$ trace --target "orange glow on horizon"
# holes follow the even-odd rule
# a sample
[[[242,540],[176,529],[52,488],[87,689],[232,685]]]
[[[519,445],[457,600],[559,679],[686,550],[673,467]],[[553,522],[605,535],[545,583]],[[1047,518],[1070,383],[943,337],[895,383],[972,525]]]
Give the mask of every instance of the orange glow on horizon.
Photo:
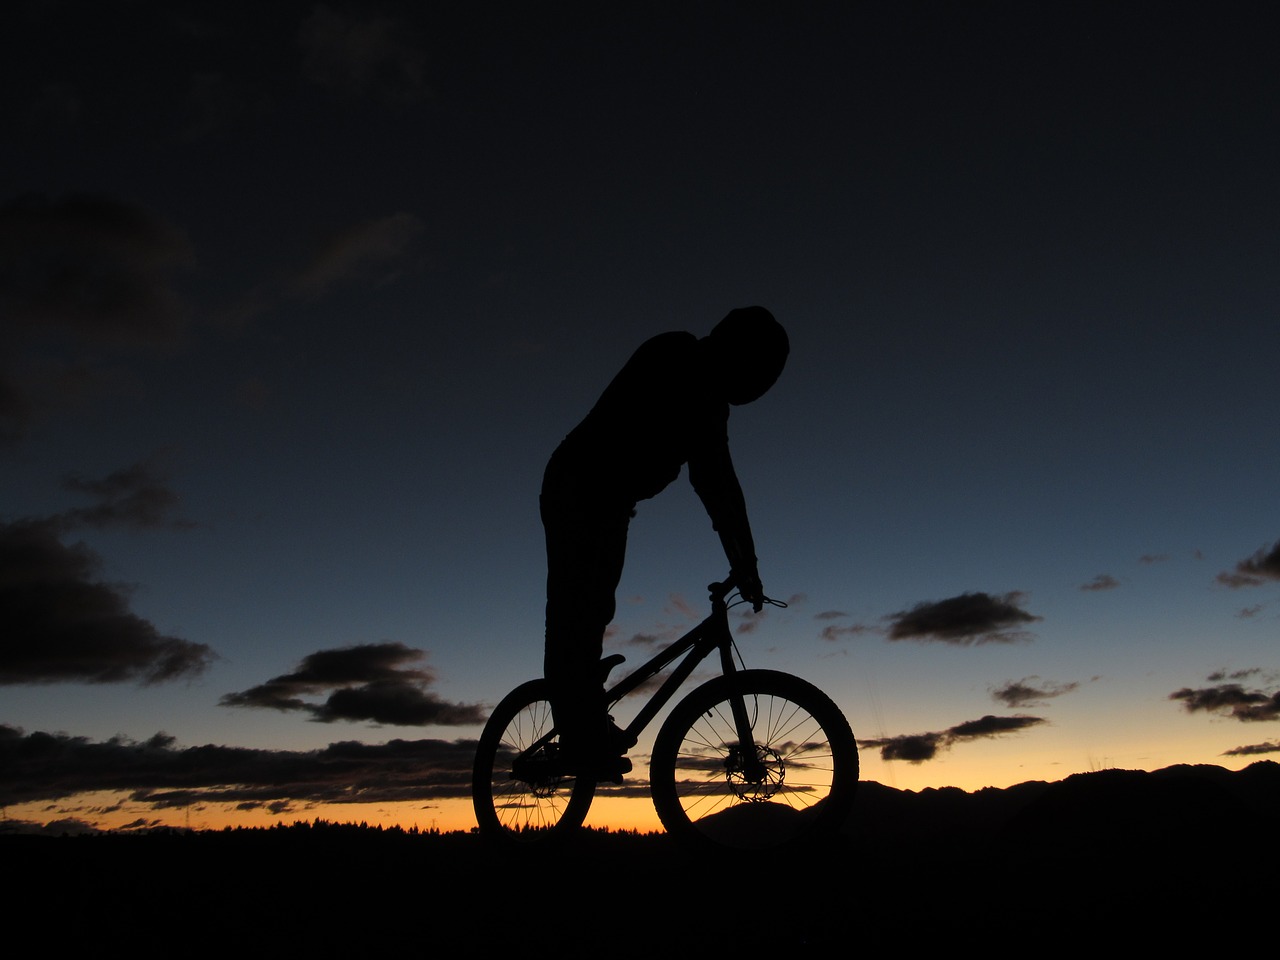
[[[921,764],[883,761],[875,749],[862,749],[860,779],[907,791],[952,787],[971,792],[987,788],[1004,789],[1030,780],[1061,781],[1070,775],[1104,769],[1155,770],[1180,764],[1210,764],[1237,771],[1263,756],[1224,757],[1224,727],[1216,724],[1202,729],[1176,723],[1176,719],[1160,727],[1132,728],[1106,739],[1107,753],[1099,753],[1061,727],[1046,730],[1033,751],[1026,738],[1014,737],[961,745]],[[201,830],[260,828],[314,821],[422,831],[469,832],[477,825],[469,797],[389,803],[345,804],[294,804],[274,809],[261,806],[247,809],[217,803],[197,803],[185,808],[155,808],[120,793],[86,793],[55,802],[44,801],[8,806],[3,812],[5,821],[55,827],[66,820],[65,832],[75,832],[78,823],[97,830],[135,830],[160,826]],[[663,830],[647,794],[621,796],[604,787],[597,794],[586,822],[591,828],[648,832]],[[647,771],[641,763],[632,787],[640,786]]]

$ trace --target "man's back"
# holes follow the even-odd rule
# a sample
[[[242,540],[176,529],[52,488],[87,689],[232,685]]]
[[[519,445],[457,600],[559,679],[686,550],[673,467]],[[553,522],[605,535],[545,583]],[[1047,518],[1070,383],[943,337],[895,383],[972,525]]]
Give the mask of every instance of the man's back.
[[[714,393],[705,366],[705,349],[691,333],[673,332],[655,336],[640,346],[580,424],[565,439],[554,455],[559,467],[571,470],[594,488],[600,497],[632,503],[655,496],[678,476],[683,464],[727,446],[728,403]]]

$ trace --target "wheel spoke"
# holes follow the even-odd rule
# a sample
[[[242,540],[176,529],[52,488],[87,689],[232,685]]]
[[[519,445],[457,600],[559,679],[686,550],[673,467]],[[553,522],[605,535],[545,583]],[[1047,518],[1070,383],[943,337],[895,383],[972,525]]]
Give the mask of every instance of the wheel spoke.
[[[846,722],[830,699],[805,681],[771,671],[746,671],[731,678],[718,678],[697,689],[672,712],[656,743],[651,771],[655,804],[668,830],[690,837],[713,838],[728,845],[769,846],[797,835],[835,827],[848,810],[857,776],[856,745]],[[751,728],[751,742],[740,745],[732,704],[740,696]],[[739,833],[735,840],[727,840],[730,825]]]
[[[494,711],[480,739],[473,776],[473,801],[479,826],[485,834],[506,839],[533,842],[569,834],[583,822],[594,792],[594,782],[553,775],[544,751],[555,742],[541,743],[552,730],[552,717],[543,681],[532,681],[514,690]],[[512,769],[518,757],[521,761],[518,772]]]

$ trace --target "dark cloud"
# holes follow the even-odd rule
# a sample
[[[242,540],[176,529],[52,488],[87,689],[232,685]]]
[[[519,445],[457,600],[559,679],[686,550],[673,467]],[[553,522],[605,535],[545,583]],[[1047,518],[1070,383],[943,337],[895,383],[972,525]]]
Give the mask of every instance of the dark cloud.
[[[98,196],[79,195],[57,200],[40,197],[21,198],[0,208],[0,303],[10,324],[21,327],[48,327],[71,332],[91,342],[132,345],[171,341],[177,333],[184,311],[169,279],[173,268],[191,262],[192,250],[183,234],[141,207]]]
[[[1043,718],[1023,716],[1006,717],[987,715],[979,719],[958,724],[947,731],[948,738],[951,742],[992,737],[1011,732],[1015,732],[1030,726],[1046,722]]]
[[[1270,692],[1259,690],[1248,690],[1238,683],[1222,683],[1214,686],[1201,688],[1184,688],[1169,695],[1169,699],[1182,701],[1184,708],[1191,713],[1205,711],[1245,722],[1258,721],[1268,721],[1280,719],[1280,691]]]
[[[1252,756],[1280,752],[1280,742],[1265,742],[1257,744],[1240,746],[1224,752],[1223,756]]]
[[[1043,619],[1024,611],[1020,605],[1024,595],[1020,592],[1012,592],[998,597],[982,592],[970,592],[940,601],[918,603],[909,610],[897,612],[885,618],[892,623],[887,637],[892,640],[936,641],[964,645],[998,642],[1014,642],[1029,639],[1030,634],[1013,628]]]
[[[62,199],[22,198],[0,207],[0,361],[0,428],[9,436],[20,436],[36,413],[78,398],[107,384],[115,375],[97,354],[103,350],[128,351],[175,343],[187,313],[172,283],[174,271],[192,261],[191,247],[181,233],[142,207],[96,196],[74,196]]]
[[[480,705],[449,703],[426,691],[420,682],[397,680],[382,680],[334,690],[323,704],[314,708],[314,719],[321,722],[346,721],[368,721],[382,725],[413,726],[441,725],[453,726],[483,723],[486,715]]]
[[[999,736],[1019,731],[1046,722],[1043,718],[1027,716],[1000,717],[987,715],[977,720],[963,722],[944,731],[905,735],[880,739],[859,740],[860,746],[866,748],[879,748],[882,760],[900,760],[918,764],[935,758],[941,750],[948,749],[956,743]]]
[[[113,683],[131,681],[152,684],[200,674],[213,659],[213,652],[206,646],[161,634],[154,625],[130,612],[127,597],[120,588],[95,579],[101,560],[83,544],[65,545],[60,538],[67,527],[67,520],[58,517],[0,524],[0,684],[44,684],[62,682]]]
[[[918,763],[933,759],[943,744],[943,734],[935,733],[905,735],[879,740],[860,741],[862,747],[880,748],[881,758],[886,761],[897,760]]]
[[[345,97],[371,96],[392,103],[413,103],[430,95],[425,57],[413,41],[407,25],[383,14],[349,14],[321,4],[303,21],[298,33],[298,41],[303,51],[303,69],[308,79]]]
[[[1045,681],[1037,676],[1031,676],[1015,681],[1008,681],[1003,685],[990,691],[993,699],[1011,708],[1018,708],[1036,705],[1042,705],[1045,700],[1057,697],[1075,691],[1079,686],[1079,682],[1060,683]]]
[[[1167,554],[1144,554],[1138,558],[1138,563],[1146,565],[1160,563],[1168,561],[1171,557]]]
[[[485,713],[480,704],[448,704],[427,689],[436,679],[430,670],[409,666],[425,659],[425,653],[399,643],[387,642],[320,651],[306,656],[296,671],[272,679],[248,690],[224,695],[219,702],[225,706],[266,708],[307,713],[317,722],[350,721],[400,726],[461,725],[484,723]],[[319,702],[303,698],[326,696]]]
[[[821,620],[839,619],[849,616],[846,612],[835,610],[823,611],[814,615],[814,619]]]
[[[105,832],[94,825],[77,817],[64,817],[44,823],[37,821],[18,820],[11,818],[0,819],[0,836],[27,835],[41,835],[50,837],[99,835]],[[120,829],[129,829],[135,826],[131,824]]]
[[[278,812],[296,803],[350,803],[408,801],[468,796],[475,741],[395,740],[379,745],[340,741],[320,750],[300,752],[258,750],[209,745],[178,749],[172,737],[160,733],[143,743],[119,737],[100,742],[72,736],[39,732],[26,735],[14,728],[0,725],[0,768],[7,772],[0,780],[0,806],[41,801],[56,801],[93,791],[124,792],[132,800],[159,809],[203,803],[231,803],[245,809],[270,807]]]
[[[1280,540],[1273,545],[1261,548],[1250,557],[1238,562],[1233,570],[1220,573],[1215,580],[1231,588],[1236,588],[1262,585],[1268,581],[1280,580]]]
[[[1108,574],[1099,574],[1090,581],[1079,586],[1080,591],[1105,591],[1115,589],[1121,585],[1118,579]]]

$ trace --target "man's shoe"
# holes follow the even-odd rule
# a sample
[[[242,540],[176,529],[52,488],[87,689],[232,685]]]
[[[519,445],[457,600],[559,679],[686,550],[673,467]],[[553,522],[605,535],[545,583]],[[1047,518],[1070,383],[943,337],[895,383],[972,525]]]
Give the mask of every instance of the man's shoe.
[[[575,774],[580,777],[589,777],[599,782],[611,782],[617,784],[622,784],[624,774],[631,772],[633,766],[631,760],[624,756],[615,756],[610,754],[597,757],[580,765]]]
[[[603,751],[578,751],[571,745],[561,744],[555,765],[558,773],[591,779],[601,782],[621,783],[624,774],[631,772],[633,766],[630,759],[613,752]]]

